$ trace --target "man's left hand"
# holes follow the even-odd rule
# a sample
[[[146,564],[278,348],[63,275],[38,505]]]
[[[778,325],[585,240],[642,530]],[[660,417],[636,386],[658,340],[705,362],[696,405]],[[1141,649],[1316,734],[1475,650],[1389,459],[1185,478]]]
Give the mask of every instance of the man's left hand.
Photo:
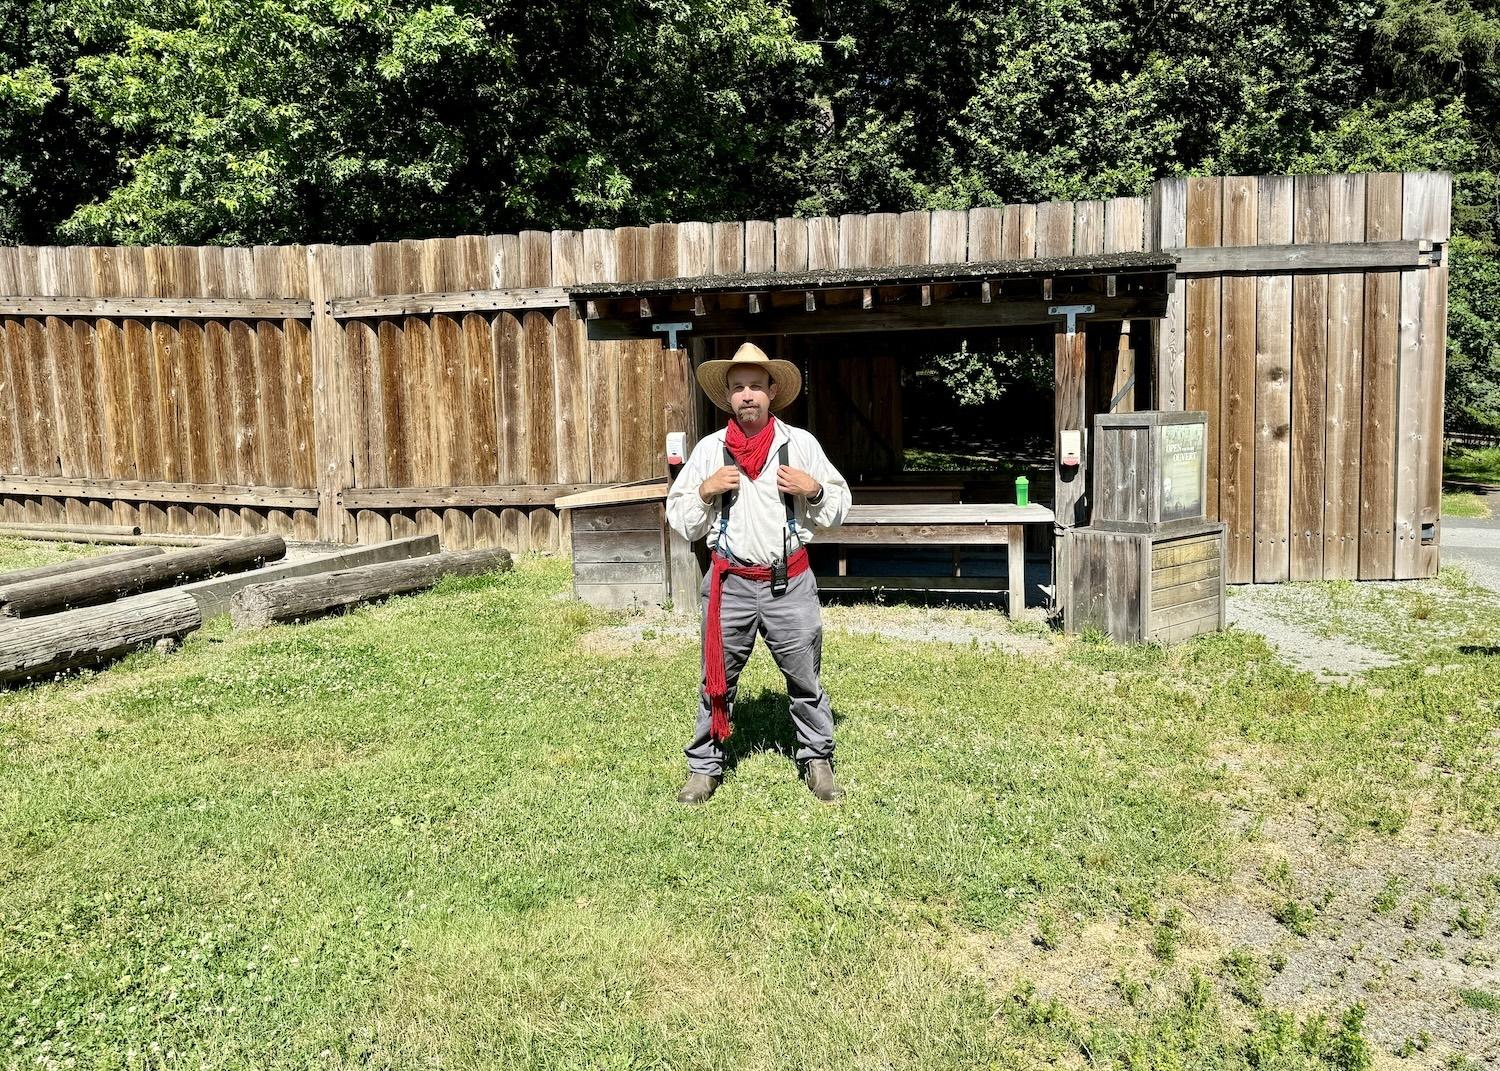
[[[777,482],[779,490],[784,494],[807,498],[816,495],[821,487],[820,483],[806,472],[784,465],[777,468]]]

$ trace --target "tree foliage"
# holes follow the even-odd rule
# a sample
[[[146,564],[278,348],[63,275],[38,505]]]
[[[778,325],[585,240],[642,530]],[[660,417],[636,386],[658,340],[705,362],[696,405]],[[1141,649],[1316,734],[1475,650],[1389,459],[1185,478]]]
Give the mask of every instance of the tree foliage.
[[[1444,169],[1456,174],[1449,372],[1453,419],[1500,426],[1496,268],[1500,236],[1500,16],[1492,0],[1038,0],[1026,5],[978,0],[598,0],[590,5],[544,0],[0,0],[0,241],[192,242],[360,241],[467,232],[1001,203],[1014,200],[1143,194],[1158,175]]]

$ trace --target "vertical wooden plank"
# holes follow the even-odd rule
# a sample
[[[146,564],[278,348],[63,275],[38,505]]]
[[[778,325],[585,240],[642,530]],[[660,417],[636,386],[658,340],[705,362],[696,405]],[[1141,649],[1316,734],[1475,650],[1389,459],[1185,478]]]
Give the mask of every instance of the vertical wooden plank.
[[[744,225],[740,222],[719,222],[712,225],[712,255],[713,273],[718,274],[738,274],[744,271]]]
[[[1055,435],[1054,447],[1055,511],[1057,523],[1067,527],[1087,524],[1085,511],[1088,475],[1084,464],[1066,467],[1062,466],[1061,433],[1065,430],[1085,431],[1084,457],[1087,456],[1084,397],[1086,368],[1086,332],[1081,322],[1075,332],[1068,332],[1065,324],[1057,325],[1054,346]]]
[[[899,215],[896,253],[893,263],[910,265],[925,264],[930,262],[931,213],[925,211],[905,211]]]
[[[1431,525],[1431,537],[1427,545],[1419,545],[1415,575],[1423,577],[1436,576],[1440,565],[1442,455],[1448,280],[1448,262],[1445,250],[1440,262],[1424,270],[1423,314],[1417,347],[1422,369],[1418,378],[1420,408],[1418,417],[1419,461],[1418,519],[1423,529]],[[1447,244],[1451,236],[1452,176],[1446,173],[1424,173],[1407,175],[1402,186],[1414,192],[1404,203],[1403,234]]]
[[[555,554],[559,546],[559,524],[556,512],[546,507],[540,507],[532,510],[527,517],[529,533],[529,550],[546,554]]]
[[[1001,259],[1003,255],[1002,240],[1002,209],[991,207],[976,207],[967,212],[967,258],[969,262],[982,263]]]
[[[255,335],[261,452],[258,459],[259,482],[276,486],[293,486],[296,480],[291,425],[291,413],[299,387],[294,380],[283,322],[261,319],[256,325]],[[255,246],[253,252],[253,296],[276,297],[283,296],[288,288],[285,263],[280,249],[274,246]],[[295,536],[292,516],[287,510],[267,510],[266,518],[269,529],[290,538]]]
[[[285,318],[280,324],[284,349],[286,404],[290,445],[289,472],[292,486],[317,489],[319,480],[314,421],[313,357],[310,321]],[[307,247],[293,244],[279,248],[281,297],[306,299],[309,292]],[[296,539],[310,541],[319,538],[318,510],[297,509],[291,512],[291,534]],[[336,404],[341,411],[348,406],[341,378],[334,388],[339,394]],[[343,526],[343,517],[336,515],[336,525],[329,538],[337,541]],[[342,353],[335,357],[342,378]]]
[[[433,413],[434,483],[446,485],[467,485],[477,482],[472,475],[468,397],[468,376],[462,362],[463,348],[459,318],[453,315],[436,314],[431,317],[429,358],[433,388]],[[462,271],[456,239],[430,239],[423,243],[423,289],[429,292],[449,292],[459,288]],[[446,531],[462,543],[467,517],[447,516],[458,511],[445,511]]]
[[[129,402],[137,456],[137,478],[148,481],[165,479],[162,461],[161,419],[158,410],[158,393],[155,386],[156,373],[153,342],[148,324],[141,319],[126,319],[122,326],[130,397]],[[120,250],[120,285],[122,293],[129,296],[148,296],[151,292],[146,248],[136,247]],[[166,531],[166,514],[158,504],[142,502],[137,509],[137,519],[144,532]]]
[[[867,243],[865,261],[868,266],[885,266],[895,264],[900,253],[900,215],[896,213],[873,213],[867,216],[865,239]]]
[[[929,246],[928,257],[931,262],[941,264],[964,263],[967,257],[968,212],[952,210],[938,210],[931,213]]]
[[[211,388],[205,322],[183,319],[177,325],[179,347],[176,375],[178,395],[183,412],[180,423],[185,435],[183,468],[187,479],[195,483],[219,483],[216,442],[219,435],[216,410],[211,403]],[[200,253],[196,247],[181,246],[172,250],[178,295],[189,296],[201,293]],[[198,534],[211,535],[220,531],[219,510],[204,504],[190,504],[183,509],[183,528]]]
[[[653,414],[661,402],[659,378],[655,372],[659,342],[646,343],[634,342],[621,343],[621,364],[619,382],[622,398],[629,397],[630,404],[622,408],[621,432],[622,480],[645,479],[652,470],[650,452],[654,440],[656,419]],[[621,282],[651,278],[652,256],[649,231],[645,228],[618,228],[616,232],[616,268]]]
[[[588,404],[585,327],[566,307],[552,316],[556,364],[554,379],[558,443],[556,482],[569,483],[587,482],[591,470],[589,432],[590,409]],[[568,286],[579,282],[583,266],[583,238],[579,231],[553,231],[552,286]],[[685,245],[678,259],[692,264],[693,274],[708,274],[711,249],[711,233],[708,224],[684,224],[678,235]]]
[[[591,463],[591,481],[599,483],[621,480],[621,419],[622,403],[619,380],[621,349],[620,344],[589,341],[586,346],[588,402],[591,418],[588,423]],[[613,281],[616,276],[615,232],[602,229],[591,229],[584,232],[584,272],[579,282]],[[720,230],[715,226],[715,258],[719,257],[728,246],[719,243]],[[716,260],[716,271],[731,261]],[[742,258],[742,235],[739,254]]]
[[[227,483],[237,482],[235,450],[236,422],[233,401],[233,374],[229,326],[222,320],[211,320],[203,323],[203,368],[205,380],[206,418],[213,430],[210,441],[211,466],[217,481]],[[219,247],[203,247],[196,249],[198,292],[207,298],[225,298],[226,275],[225,251]],[[225,506],[216,510],[216,532],[228,535],[238,534],[244,529],[238,508]]]
[[[73,475],[77,468],[74,453],[76,433],[71,424],[72,407],[68,404],[69,386],[66,382],[69,362],[66,350],[68,343],[65,323],[58,317],[27,318],[27,326],[35,399],[42,415],[36,427],[40,433],[39,452],[46,473],[52,475]],[[52,246],[34,250],[38,293],[56,297],[61,289],[60,249]]]
[[[862,214],[845,214],[839,218],[838,249],[837,267],[846,268],[867,266],[866,258],[868,251],[868,245],[866,237],[868,228],[868,218]]]
[[[809,254],[808,235],[808,225],[805,219],[790,217],[780,217],[775,222],[775,269],[780,272],[799,272],[807,270]]]
[[[761,273],[775,270],[775,225],[769,221],[754,220],[745,222],[745,272]],[[656,279],[666,276],[656,275]]]
[[[642,455],[646,465],[641,477],[655,475],[664,470],[663,447],[667,430],[683,430],[686,399],[686,348],[671,350],[665,348],[663,341],[653,340],[637,344],[653,373],[657,401],[651,412],[651,424],[647,442],[643,444]],[[679,261],[680,224],[656,224],[651,227],[652,241],[649,277],[653,279],[673,278],[685,273]],[[532,527],[533,549],[538,549],[535,542],[538,532]],[[747,238],[747,249],[754,239]],[[762,231],[769,231],[770,223]]]
[[[1397,465],[1397,525],[1396,572],[1397,578],[1436,576],[1438,561],[1437,526],[1440,522],[1442,416],[1446,309],[1446,256],[1442,263],[1402,273]],[[1402,238],[1446,243],[1450,235],[1451,176],[1443,173],[1411,173],[1404,176]],[[1423,530],[1432,527],[1433,541],[1422,546]]]
[[[1396,446],[1399,345],[1400,273],[1380,270],[1366,274],[1364,336],[1365,367],[1361,462],[1359,578],[1363,579],[1391,579],[1395,573]],[[1373,241],[1394,240],[1400,237],[1402,221],[1402,174],[1380,173],[1366,176],[1366,240]]]
[[[1083,256],[1105,252],[1105,204],[1100,199],[1074,202],[1074,232],[1073,251],[1075,255]]]
[[[340,324],[345,353],[345,382],[348,386],[351,408],[343,421],[351,454],[353,486],[389,486],[386,468],[385,384],[382,377],[378,321],[352,320]],[[369,246],[349,246],[338,249],[337,296],[362,296],[375,294],[373,255]],[[368,544],[390,540],[392,532],[388,514],[375,510],[345,511],[344,540]],[[483,264],[475,281],[489,287],[488,266]]]
[[[1359,564],[1360,455],[1362,442],[1364,273],[1350,272],[1328,275],[1327,376],[1323,524],[1324,535],[1323,576],[1328,579],[1358,577]],[[1338,175],[1330,177],[1330,242],[1364,241],[1365,232],[1365,175]]]
[[[1177,276],[1163,318],[1153,333],[1153,353],[1155,365],[1155,403],[1158,408],[1175,411],[1186,409],[1188,392],[1186,300],[1187,281]],[[1187,245],[1188,181],[1178,178],[1158,180],[1154,185],[1150,205],[1152,223],[1148,233],[1149,247],[1154,250],[1176,249]],[[1218,408],[1216,403],[1210,413],[1209,426],[1211,430],[1217,427]],[[1221,207],[1209,210],[1214,220],[1222,219],[1222,211]],[[1215,513],[1207,514],[1211,518],[1217,513],[1217,487],[1211,497]],[[1215,306],[1218,292],[1215,280]]]
[[[1034,204],[1009,204],[1003,207],[1002,228],[1003,259],[1029,259],[1037,256],[1037,222],[1038,206]]]
[[[376,325],[376,351],[372,356],[380,381],[381,421],[383,429],[383,454],[378,467],[385,477],[382,486],[401,486],[413,483],[411,464],[413,457],[408,442],[409,413],[405,386],[406,374],[404,366],[402,321],[392,318],[381,318]],[[371,289],[376,296],[401,292],[402,251],[398,243],[376,243],[371,248]]]
[[[1058,257],[1073,255],[1074,201],[1050,201],[1036,205],[1036,238],[1035,257]]]
[[[1223,279],[1221,302],[1221,383],[1219,472],[1220,490],[1220,517],[1229,527],[1226,566],[1230,583],[1248,583],[1254,579],[1255,404],[1256,390],[1256,279],[1252,276],[1233,276]],[[1257,180],[1253,177],[1232,177],[1222,180],[1223,212],[1223,246],[1257,244],[1258,206]]]
[[[431,343],[431,322],[424,316],[407,316],[402,319],[399,339],[401,372],[397,381],[401,386],[406,423],[405,429],[409,462],[408,479],[414,485],[434,485],[444,483],[438,471],[435,447],[435,423],[433,365],[430,355]],[[423,293],[423,262],[424,243],[419,240],[404,240],[399,243],[400,259],[398,293]],[[415,531],[424,534],[442,535],[440,518],[431,510],[414,511]]]
[[[234,320],[228,324],[228,358],[230,373],[235,482],[246,485],[264,483],[259,460],[262,449],[263,430],[260,424],[259,381],[256,353],[256,330],[252,321]],[[222,281],[226,296],[247,297],[253,289],[254,270],[253,251],[247,247],[223,250]],[[240,531],[257,532],[264,530],[267,519],[262,512],[249,506],[238,509]]]
[[[526,370],[524,359],[524,336],[518,314],[500,311],[491,322],[492,365],[497,397],[497,466],[502,483],[525,483],[529,460],[527,443]],[[520,258],[520,241],[517,235],[491,236],[496,287],[519,287],[523,274]]]
[[[1256,281],[1256,438],[1254,523],[1256,536],[1254,575],[1256,582],[1282,582],[1289,577],[1292,314],[1292,286],[1289,274],[1261,274]],[[1258,244],[1289,245],[1293,235],[1293,179],[1287,175],[1258,179]]]
[[[1104,239],[1102,251],[1108,253],[1142,251],[1145,247],[1144,223],[1147,205],[1143,198],[1131,197],[1111,198],[1104,202]]]
[[[333,319],[328,302],[338,288],[339,250],[333,246],[311,245],[307,247],[309,293],[314,315],[310,337],[311,357],[311,384],[316,480],[318,499],[316,537],[329,542],[341,540],[345,528],[341,492],[354,485],[353,456],[346,423],[350,415],[346,340],[338,322]]]
[[[557,453],[555,399],[555,341],[552,323],[544,311],[530,310],[523,314],[521,321],[524,337],[526,374],[528,389],[524,399],[529,427],[527,477],[529,483],[554,483],[558,464]]]
[[[1315,580],[1323,578],[1324,538],[1326,401],[1328,393],[1327,342],[1328,338],[1327,275],[1309,274],[1292,278],[1292,354],[1290,516],[1291,545],[1290,580]],[[1294,241],[1300,244],[1329,242],[1331,185],[1327,176],[1299,176],[1294,183]]]
[[[810,218],[806,221],[808,233],[808,269],[813,270],[831,268],[839,266],[840,232],[840,221],[833,217],[824,216]]]
[[[1220,517],[1221,389],[1221,280],[1217,277],[1197,277],[1176,282],[1176,311],[1169,306],[1168,319],[1176,312],[1183,322],[1183,333],[1171,340],[1182,352],[1172,354],[1172,367],[1163,370],[1162,386],[1166,403],[1163,408],[1208,412],[1206,455],[1205,517],[1211,521]],[[1188,247],[1218,246],[1223,239],[1223,189],[1219,178],[1193,178],[1180,187],[1181,200],[1163,202],[1163,210],[1183,213],[1180,245]]]
[[[24,421],[22,414],[24,404],[18,394],[18,374],[15,369],[20,358],[13,344],[14,328],[17,322],[13,317],[0,318],[0,471],[12,473],[24,473],[25,469],[21,459],[21,431]],[[20,290],[15,281],[17,250],[13,247],[0,247],[0,293],[19,294]],[[0,501],[0,517],[12,519],[8,505]]]

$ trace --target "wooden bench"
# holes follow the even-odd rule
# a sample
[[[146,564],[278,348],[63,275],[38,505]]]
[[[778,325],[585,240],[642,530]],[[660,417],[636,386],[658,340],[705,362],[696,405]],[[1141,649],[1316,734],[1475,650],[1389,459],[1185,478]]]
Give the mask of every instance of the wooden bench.
[[[899,589],[996,590],[993,578],[930,577],[848,577],[845,546],[1006,546],[1008,550],[1008,611],[1015,617],[1025,605],[1025,530],[1028,525],[1053,525],[1054,513],[1046,507],[1033,504],[1019,506],[1012,504],[964,503],[880,504],[853,505],[841,528],[816,533],[817,544],[840,546],[840,565],[837,577],[820,578],[820,586],[833,590],[875,586]]]

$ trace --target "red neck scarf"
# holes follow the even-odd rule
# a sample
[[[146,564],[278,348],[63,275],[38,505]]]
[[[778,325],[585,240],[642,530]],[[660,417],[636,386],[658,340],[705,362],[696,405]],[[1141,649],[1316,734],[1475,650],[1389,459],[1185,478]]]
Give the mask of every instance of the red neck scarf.
[[[727,426],[725,445],[739,466],[752,481],[758,479],[769,457],[771,445],[775,434],[776,420],[771,416],[762,430],[752,437],[747,437],[736,420],[731,417]]]

